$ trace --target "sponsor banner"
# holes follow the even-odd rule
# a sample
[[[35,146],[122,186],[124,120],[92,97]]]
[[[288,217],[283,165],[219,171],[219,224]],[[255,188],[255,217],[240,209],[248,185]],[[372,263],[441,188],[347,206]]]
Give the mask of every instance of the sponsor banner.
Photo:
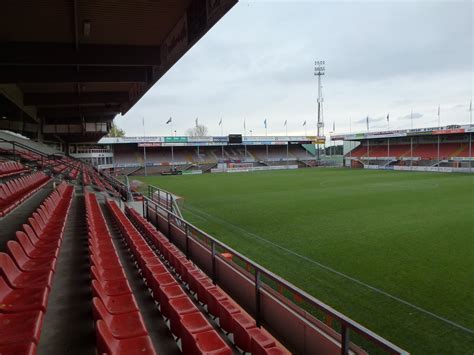
[[[163,66],[171,64],[176,62],[187,49],[188,44],[188,40],[187,33],[188,35],[187,15],[184,15],[178,22],[173,29],[168,35],[161,46],[161,58]]]
[[[204,173],[201,171],[203,170],[183,170],[182,173],[182,175],[196,175]]]
[[[228,142],[228,137],[212,137],[212,141],[215,142]]]
[[[158,147],[162,146],[162,143],[160,142],[153,142],[149,143],[140,143],[139,142],[138,147]]]
[[[230,173],[245,172],[258,171],[279,170],[289,169],[293,170],[294,169],[298,169],[298,165],[281,165],[279,166],[263,166],[253,167],[231,168],[226,168],[228,169],[219,168],[211,169],[211,173],[224,172]]]
[[[271,145],[287,145],[287,142],[283,141],[276,141],[271,143],[273,144]]]
[[[200,142],[198,143],[205,142],[213,142],[215,137],[188,137],[187,141],[191,143],[192,142]]]
[[[432,135],[433,131],[411,131],[407,133],[407,136],[417,136],[428,135]]]
[[[187,143],[188,141],[188,137],[180,136],[174,136],[170,137],[164,137],[164,142],[167,143]]]
[[[325,138],[323,139],[318,139],[314,141],[313,140],[313,144],[324,144],[326,143],[326,139]]]
[[[465,133],[465,130],[463,129],[449,129],[445,130],[436,130],[431,133],[435,134],[456,134]]]
[[[334,135],[329,138],[333,141],[335,141],[344,140],[344,136],[342,135]]]

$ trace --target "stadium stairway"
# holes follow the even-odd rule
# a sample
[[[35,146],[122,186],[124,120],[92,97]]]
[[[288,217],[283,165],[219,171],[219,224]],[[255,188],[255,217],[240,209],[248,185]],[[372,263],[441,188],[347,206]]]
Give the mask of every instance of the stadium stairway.
[[[96,355],[95,334],[93,327],[92,306],[91,307],[92,294],[90,288],[89,261],[87,247],[87,238],[86,223],[84,213],[84,198],[81,190],[78,190],[72,204],[68,219],[66,223],[61,251],[58,257],[55,276],[53,282],[38,348],[38,354],[45,354]]]

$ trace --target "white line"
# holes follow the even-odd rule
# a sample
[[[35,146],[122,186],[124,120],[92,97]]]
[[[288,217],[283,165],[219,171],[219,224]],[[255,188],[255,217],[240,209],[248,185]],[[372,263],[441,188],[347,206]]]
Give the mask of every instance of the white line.
[[[466,327],[418,306],[386,292],[382,290],[332,268],[291,250],[281,246],[254,233],[248,231],[239,226],[235,225],[220,218],[209,214],[203,211],[194,209],[194,208],[187,206],[182,206],[195,215],[201,214],[207,216],[207,218],[216,220],[225,225],[231,226],[236,229],[237,229],[246,234],[254,237],[262,241],[309,262],[349,280],[350,280],[375,292],[383,295],[415,309],[420,312],[435,318],[452,326],[462,330],[470,334],[474,334],[474,330]]]

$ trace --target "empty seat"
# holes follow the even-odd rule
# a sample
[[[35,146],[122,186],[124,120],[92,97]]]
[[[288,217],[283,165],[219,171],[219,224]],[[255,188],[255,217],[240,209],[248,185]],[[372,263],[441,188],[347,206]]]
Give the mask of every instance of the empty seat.
[[[6,283],[2,276],[0,276],[0,311],[4,313],[29,311],[32,310],[40,310],[44,312],[46,309],[47,300],[49,292],[49,288],[34,288],[14,289]]]
[[[50,288],[53,274],[50,270],[46,272],[40,271],[29,271],[31,272],[22,271],[16,266],[9,255],[4,253],[0,253],[0,271],[7,281],[10,286],[14,288],[41,288],[46,287]]]
[[[118,339],[122,339],[146,335],[149,335],[145,328],[143,318],[139,312],[132,312],[115,315],[109,313],[100,299],[94,296],[93,301],[93,308],[94,316],[96,320],[102,319],[106,324],[109,330],[114,337]]]
[[[3,355],[32,355],[36,354],[36,344],[32,342],[26,342],[22,343],[19,343],[3,345],[0,345],[0,354]]]
[[[113,336],[103,319],[96,322],[98,334],[97,339],[98,350],[100,354],[117,355],[152,355],[156,354],[150,339],[148,336],[142,336],[124,339],[118,339]]]
[[[43,311],[28,311],[30,312],[8,313],[0,313],[0,345],[12,344],[17,343],[33,342],[37,344],[39,341],[44,315]]]
[[[19,243],[15,241],[7,241],[7,248],[9,253],[16,264],[22,271],[45,271],[50,270],[54,272],[56,264],[57,259],[53,258],[41,258],[43,257],[32,258],[28,257],[23,249]]]

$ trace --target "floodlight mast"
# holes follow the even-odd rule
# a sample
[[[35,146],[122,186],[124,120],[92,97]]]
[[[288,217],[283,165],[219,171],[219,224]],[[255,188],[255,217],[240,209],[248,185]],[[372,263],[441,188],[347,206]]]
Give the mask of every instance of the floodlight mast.
[[[320,160],[320,150],[319,137],[324,134],[324,123],[322,113],[322,108],[323,100],[322,93],[321,76],[325,74],[325,63],[324,59],[319,61],[315,61],[314,75],[318,77],[318,96],[317,100],[318,106],[318,110],[317,133],[317,159]]]

